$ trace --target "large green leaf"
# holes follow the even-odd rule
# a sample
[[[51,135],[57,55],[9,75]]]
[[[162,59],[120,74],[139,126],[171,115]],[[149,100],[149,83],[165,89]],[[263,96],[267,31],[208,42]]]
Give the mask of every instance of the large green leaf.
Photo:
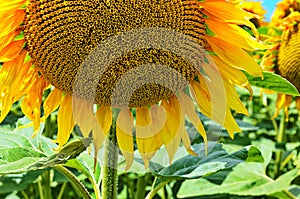
[[[89,138],[75,141],[68,144],[62,148],[60,152],[56,153],[52,150],[58,146],[51,141],[51,140],[41,135],[42,128],[35,138],[32,138],[33,127],[26,128],[22,128],[18,127],[14,131],[10,132],[5,129],[0,128],[0,175],[6,174],[19,173],[27,172],[33,170],[37,170],[51,167],[57,164],[61,164],[65,163],[70,159],[76,158],[80,153],[84,151],[91,141]]]
[[[40,132],[35,138],[31,138],[33,130],[33,128],[16,128],[14,131],[10,132],[5,129],[0,128],[0,170],[0,174],[19,173],[25,172],[31,170],[27,168],[31,165],[47,156],[48,155],[41,150],[43,147],[38,143],[45,142],[44,147],[52,144],[50,140],[41,137]]]
[[[208,155],[203,154],[196,157],[195,156],[187,155],[179,159],[174,162],[169,166],[159,170],[155,170],[154,174],[160,177],[171,179],[190,179],[197,178],[211,174],[221,170],[228,169],[240,163],[247,161],[254,161],[263,162],[263,158],[257,148],[253,146],[246,147],[239,150],[235,152],[229,154],[222,146],[222,144],[209,143],[209,151],[210,151]],[[203,150],[203,144],[192,145],[196,152],[200,152],[200,150]]]
[[[291,183],[300,173],[299,169],[295,169],[288,172],[282,175],[275,180],[272,179],[266,175],[266,170],[267,166],[271,159],[272,151],[275,150],[275,146],[273,142],[265,139],[261,139],[263,140],[253,142],[262,152],[265,162],[261,163],[255,162],[245,162],[240,164],[235,167],[230,171],[220,172],[206,178],[195,179],[186,181],[184,181],[178,193],[178,197],[191,197],[212,195],[221,194],[225,194],[243,196],[253,196],[270,195],[274,196],[285,195],[286,189],[287,191]]]
[[[297,90],[295,86],[288,81],[282,77],[274,73],[270,72],[263,72],[263,79],[260,77],[255,77],[245,73],[251,85],[274,91],[291,95],[295,96],[299,96],[299,92]]]
[[[298,169],[291,170],[278,178],[279,179],[274,180],[269,177],[265,174],[264,165],[259,163],[243,163],[236,166],[233,171],[229,173],[224,181],[219,185],[207,180],[202,178],[198,179],[190,180],[183,182],[182,186],[179,191],[178,196],[179,198],[201,196],[205,195],[224,194],[229,194],[243,196],[254,196],[269,195],[286,190],[289,188],[291,182],[300,174]]]

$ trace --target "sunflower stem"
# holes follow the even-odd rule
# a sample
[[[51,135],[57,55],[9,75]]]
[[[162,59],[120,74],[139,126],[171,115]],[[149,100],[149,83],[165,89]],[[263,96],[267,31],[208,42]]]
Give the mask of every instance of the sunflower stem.
[[[66,168],[61,165],[54,165],[56,166],[52,167],[61,173],[66,177],[67,177],[77,194],[78,194],[83,197],[82,198],[86,199],[90,199],[92,198],[89,193],[87,189],[85,187],[75,175],[70,171]]]
[[[160,189],[164,187],[164,186],[170,182],[171,181],[165,181],[163,182],[162,182],[155,187],[153,189],[153,186],[150,192],[149,192],[145,199],[153,199],[154,197]]]
[[[117,145],[116,128],[116,122],[119,111],[118,109],[112,109],[113,118],[109,133],[105,142],[104,151],[104,162],[102,170],[102,198],[105,199],[116,199],[117,197],[117,182],[118,178],[117,174],[118,158],[118,149]]]
[[[287,123],[286,120],[286,116],[283,110],[283,114],[280,123],[279,131],[278,131],[276,140],[277,142],[277,144],[283,144],[281,143],[285,142],[286,132],[286,127]],[[274,174],[276,175],[273,177],[277,178],[280,174],[280,170],[282,155],[282,150],[277,150],[276,155],[275,162],[276,160],[275,170]]]

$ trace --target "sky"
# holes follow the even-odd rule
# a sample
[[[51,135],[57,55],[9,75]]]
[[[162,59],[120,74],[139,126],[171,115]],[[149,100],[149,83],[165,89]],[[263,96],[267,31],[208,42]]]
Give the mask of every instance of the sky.
[[[279,0],[263,0],[262,3],[263,1],[263,5],[266,10],[267,10],[266,19],[268,21],[270,21],[270,18],[275,8],[277,3],[281,1]]]

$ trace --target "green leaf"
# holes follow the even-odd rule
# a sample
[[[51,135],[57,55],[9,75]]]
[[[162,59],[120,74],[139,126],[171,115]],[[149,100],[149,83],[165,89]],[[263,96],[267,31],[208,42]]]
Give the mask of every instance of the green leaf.
[[[248,79],[248,80],[252,86],[255,86],[270,90],[276,91],[277,92],[291,95],[295,96],[299,96],[299,92],[297,91],[296,87],[284,78],[274,73],[270,72],[263,72],[263,79],[260,77],[255,77],[245,73]]]
[[[94,157],[87,153],[88,152],[83,152],[75,159],[70,160],[65,164],[63,165],[65,166],[77,169],[78,170],[85,175],[86,175],[91,182],[96,184],[99,183],[100,177],[100,167],[98,163],[94,171]]]
[[[0,194],[2,194],[9,193],[15,191],[19,191],[23,190],[28,187],[28,185],[32,183],[36,180],[38,176],[44,172],[44,170],[36,170],[38,171],[33,171],[23,174],[9,174],[4,176],[0,176]]]
[[[33,169],[41,169],[51,167],[58,164],[62,164],[67,163],[68,160],[73,159],[80,155],[83,151],[85,151],[92,141],[92,138],[82,138],[84,139],[77,140],[69,143],[62,148],[59,152],[54,154],[35,163],[28,168]]]
[[[209,153],[206,157],[204,154],[197,157],[187,155],[175,161],[171,165],[160,170],[157,170],[153,173],[156,175],[163,178],[174,179],[189,179],[198,178],[202,176],[206,176],[221,170],[228,169],[240,163],[247,161],[255,161],[262,162],[263,159],[259,151],[256,147],[252,146],[241,149],[233,153],[229,154],[227,152],[222,146],[222,144],[209,143]],[[197,153],[202,149],[203,151],[203,144],[192,145],[194,149]]]
[[[229,173],[221,184],[216,184],[203,178],[185,181],[183,183],[178,193],[178,197],[192,197],[204,195],[224,194],[228,194],[242,196],[253,196],[270,195],[279,192],[281,192],[288,189],[290,184],[300,173],[298,169],[294,169],[282,175],[275,180],[272,179],[265,174],[265,169],[263,164],[259,163],[252,162],[250,163],[242,163],[233,168],[233,171]]]

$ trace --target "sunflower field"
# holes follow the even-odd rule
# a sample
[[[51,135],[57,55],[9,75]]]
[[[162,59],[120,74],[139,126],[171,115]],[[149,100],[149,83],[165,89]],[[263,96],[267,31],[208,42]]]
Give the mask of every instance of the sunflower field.
[[[95,199],[256,199],[300,199],[300,0],[279,0],[270,20],[265,17],[266,11],[263,6],[263,1],[236,0],[19,0],[0,0],[0,199],[70,199],[74,198]]]

